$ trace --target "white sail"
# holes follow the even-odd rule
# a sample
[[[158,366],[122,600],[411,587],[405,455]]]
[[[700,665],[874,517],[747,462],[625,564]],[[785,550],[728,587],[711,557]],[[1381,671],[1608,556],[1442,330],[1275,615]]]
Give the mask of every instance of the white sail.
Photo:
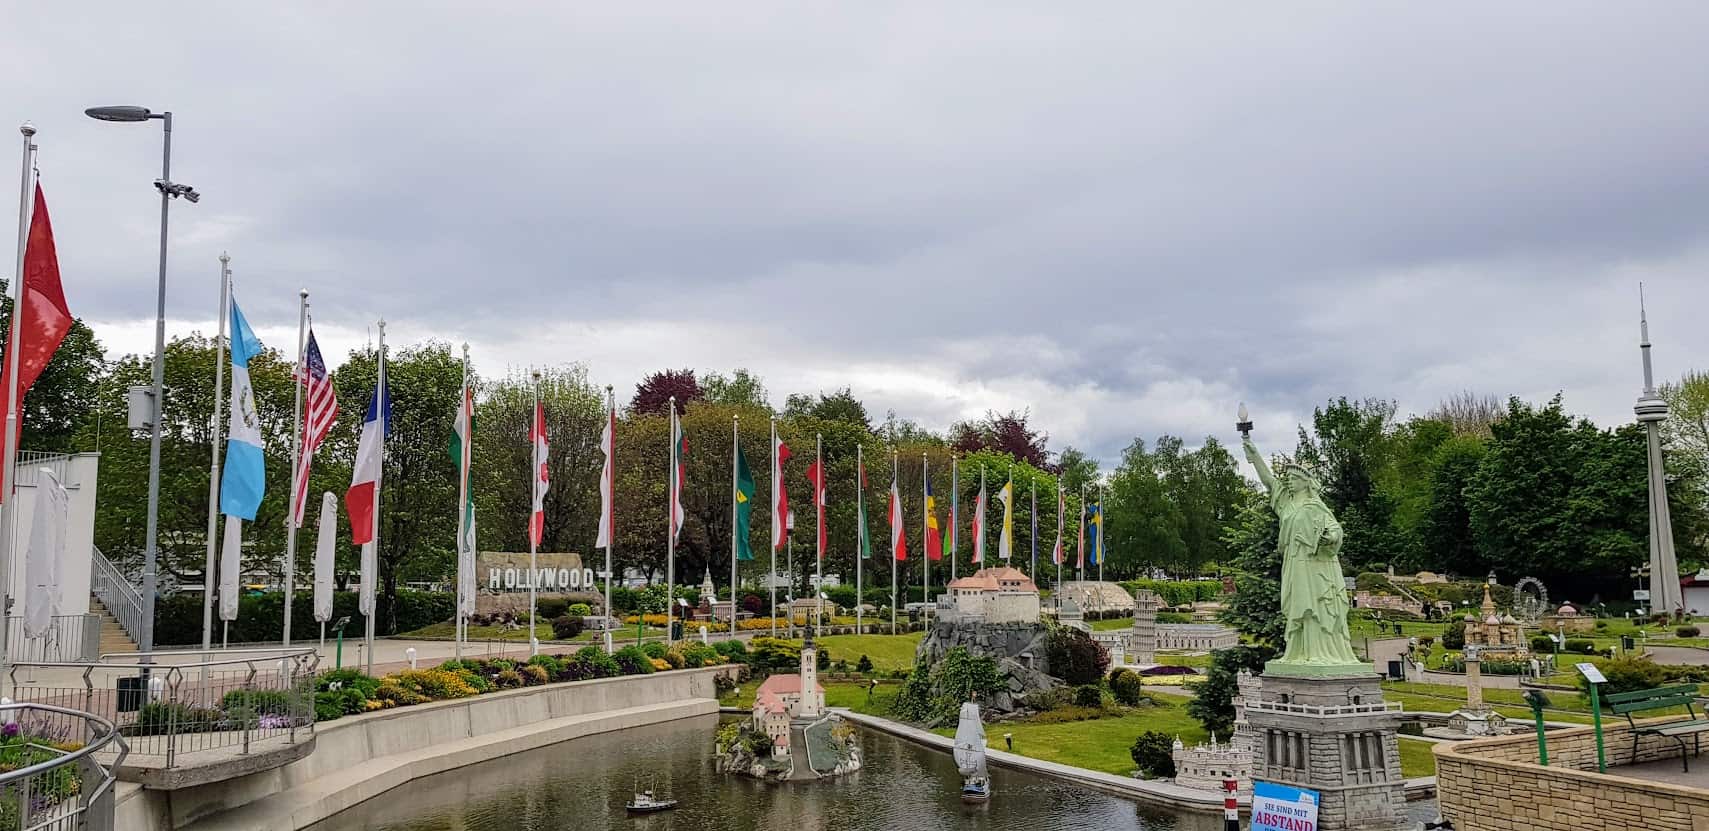
[[[961,706],[953,753],[958,769],[965,777],[984,777],[986,773],[985,738],[978,705],[973,702],[966,702]]]

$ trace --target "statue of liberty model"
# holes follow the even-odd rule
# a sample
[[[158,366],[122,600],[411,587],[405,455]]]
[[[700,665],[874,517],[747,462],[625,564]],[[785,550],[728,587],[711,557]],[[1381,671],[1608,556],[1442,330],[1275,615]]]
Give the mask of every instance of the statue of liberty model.
[[[1322,484],[1308,469],[1291,462],[1280,465],[1280,479],[1271,470],[1249,437],[1252,426],[1244,404],[1240,406],[1238,426],[1246,456],[1267,490],[1280,527],[1278,549],[1282,559],[1280,589],[1281,613],[1285,620],[1285,649],[1281,657],[1267,664],[1265,672],[1298,676],[1326,676],[1375,672],[1371,665],[1361,661],[1353,651],[1348,623],[1349,602],[1338,554],[1344,538],[1344,530],[1322,498]]]

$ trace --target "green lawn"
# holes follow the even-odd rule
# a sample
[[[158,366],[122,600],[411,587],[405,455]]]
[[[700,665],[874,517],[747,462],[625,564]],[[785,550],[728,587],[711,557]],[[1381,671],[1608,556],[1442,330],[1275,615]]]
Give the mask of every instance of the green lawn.
[[[924,635],[922,632],[894,635],[831,635],[818,638],[817,643],[829,652],[832,661],[845,661],[852,669],[863,654],[870,657],[876,671],[912,670],[916,650]]]
[[[1431,742],[1400,737],[1398,745],[1403,777],[1412,778],[1436,775],[1436,769]]]
[[[1132,627],[1132,618],[1112,618],[1114,619],[1094,620],[1089,623],[1091,629],[1095,631],[1107,631],[1124,629]]]

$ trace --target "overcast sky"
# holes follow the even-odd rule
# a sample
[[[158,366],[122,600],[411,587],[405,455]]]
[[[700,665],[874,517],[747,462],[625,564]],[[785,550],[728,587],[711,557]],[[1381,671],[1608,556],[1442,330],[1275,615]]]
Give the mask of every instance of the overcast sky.
[[[850,387],[878,417],[888,408],[934,429],[987,410],[1030,409],[1057,449],[1073,443],[1110,462],[1133,436],[1231,434],[1236,402],[1249,401],[1263,444],[1287,450],[1295,424],[1329,395],[1384,396],[1417,413],[1459,389],[1542,400],[1562,390],[1571,409],[1609,425],[1627,421],[1640,387],[1637,282],[1646,282],[1659,376],[1709,367],[1709,66],[1703,55],[1706,3],[1158,4],[856,3],[504,4],[499,15],[469,3],[0,3],[0,114],[35,123],[68,299],[114,354],[152,349],[160,125],[101,124],[80,115],[86,105],[137,104],[175,111],[173,177],[206,195],[173,208],[169,332],[210,331],[217,312],[218,253],[231,252],[238,299],[268,345],[294,347],[297,288],[308,288],[328,361],[337,363],[383,314],[393,342],[466,339],[482,372],[577,360],[623,391],[653,368],[753,369],[774,395]]]

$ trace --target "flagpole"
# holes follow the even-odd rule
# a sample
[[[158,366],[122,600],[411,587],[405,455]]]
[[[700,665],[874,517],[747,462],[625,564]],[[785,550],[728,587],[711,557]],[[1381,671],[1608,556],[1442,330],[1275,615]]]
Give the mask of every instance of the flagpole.
[[[891,554],[893,583],[892,590],[892,635],[897,634],[897,609],[904,599],[899,595],[898,566],[895,537],[895,531],[892,531],[892,550]],[[899,496],[899,490],[892,490],[897,497],[895,508],[897,516],[890,518],[894,527],[899,527],[901,523],[901,516],[902,512]],[[897,451],[893,449],[893,483],[897,481],[899,475]]]
[[[768,512],[771,516],[770,563],[767,582],[770,589],[770,611],[772,620],[771,629],[772,636],[776,637],[775,593],[776,553],[778,545],[777,534],[782,519],[776,516],[778,488],[776,481],[780,472],[777,460],[777,452],[778,442],[774,416],[770,420],[770,436],[768,453],[771,483],[771,498]],[[732,574],[734,580],[735,566],[735,548],[732,552]],[[793,608],[788,610],[790,627],[793,627]],[[791,589],[788,595],[793,600],[793,573],[790,574]]]
[[[284,593],[282,646],[290,647],[291,634],[297,523],[296,512],[298,493],[298,468],[300,464],[303,393],[303,385],[299,376],[303,370],[303,357],[309,291],[305,288],[299,290],[299,332],[296,364],[293,371],[294,383],[293,425],[291,443],[291,483],[288,493],[289,500],[286,517],[286,542],[284,562]]]
[[[35,127],[26,121],[18,128],[23,137],[15,276],[9,288],[13,308],[5,364],[11,370],[7,387],[3,466],[5,497],[0,500],[0,524],[4,535],[0,557],[0,671],[10,662],[10,650],[6,647],[8,634],[16,515],[14,498],[18,433],[20,419],[18,386],[21,373],[17,370],[20,347],[19,327],[22,305],[23,274],[32,210],[32,176]]]
[[[473,429],[471,403],[468,389],[469,383],[469,349],[466,341],[462,346],[462,382],[459,393],[458,418],[464,421],[465,427],[459,461],[459,476],[458,517],[456,553],[458,559],[456,597],[455,658],[460,661],[462,657],[466,631],[465,598],[466,582],[472,579],[472,574],[465,575],[465,547],[468,543],[468,521],[469,481],[472,456]]]
[[[222,252],[219,258],[221,266],[219,311],[215,347],[216,382],[213,396],[214,408],[211,420],[211,456],[203,599],[203,633],[202,646],[204,653],[211,651],[211,640],[218,531],[222,414],[224,399],[224,377],[226,328],[229,318],[230,273],[228,254]]]
[[[929,603],[929,573],[930,569],[929,544],[930,506],[927,499],[929,491],[929,478],[927,453],[922,450],[922,534],[921,538],[922,554],[921,560],[923,576],[922,585],[923,594],[922,601]]]
[[[823,604],[823,559],[825,555],[824,544],[827,538],[825,524],[824,496],[826,479],[822,451],[822,434],[816,434],[816,460],[817,480],[814,494],[816,522],[816,572],[814,632],[817,638],[822,632]]]
[[[606,624],[604,628],[604,644],[608,655],[614,651],[613,633],[612,584],[614,579],[612,549],[615,536],[615,491],[614,487],[615,471],[615,435],[614,430],[611,439],[611,459],[610,466],[612,470],[608,484],[608,491],[611,495],[612,503],[605,549],[605,601],[604,610],[606,618]],[[608,427],[613,424],[615,409],[613,386],[608,384],[606,388],[608,396]]]
[[[980,560],[979,565],[981,569],[985,567],[984,557],[985,537],[985,526],[988,519],[988,506],[982,499],[976,507],[979,513],[978,521],[979,539],[975,541],[975,551]],[[986,490],[986,477],[984,465],[980,466],[980,496],[984,497]]]
[[[1031,569],[1029,576],[1036,580],[1038,575],[1037,566],[1037,524],[1036,481],[1029,476],[1030,507],[1029,511],[1030,523],[1029,543],[1031,550]]]
[[[959,495],[958,480],[959,465],[953,451],[951,457],[952,479],[951,504],[951,517],[949,541],[950,555],[950,581],[955,582],[957,569],[959,527],[958,506],[958,499]]]
[[[857,443],[857,472],[856,476],[857,504],[857,517],[858,521],[855,555],[857,583],[856,610],[857,623],[856,634],[865,634],[863,626],[863,615],[864,597],[862,583],[862,560],[865,550],[862,545],[867,531],[864,510],[864,483],[860,477],[864,471],[862,446]]]
[[[385,322],[382,317],[377,323],[378,334],[376,415],[380,423],[379,461],[375,484],[373,502],[372,539],[374,562],[373,577],[375,583],[379,583],[381,527],[381,489],[383,485],[386,436],[389,419],[389,392],[386,387]],[[365,674],[373,676],[373,657],[375,633],[375,618],[378,612],[378,585],[367,589],[371,599],[371,612],[365,616]]]
[[[1080,510],[1079,543],[1077,557],[1077,565],[1078,571],[1077,582],[1084,583],[1085,572],[1085,526],[1087,515],[1085,496],[1085,487],[1083,483],[1080,492]],[[1083,595],[1084,589],[1082,584],[1080,588]]]
[[[540,654],[536,629],[536,585],[538,581],[537,551],[538,545],[537,533],[534,527],[533,503],[540,495],[540,461],[533,459],[538,451],[539,433],[544,427],[540,409],[539,389],[540,371],[534,370],[531,374],[531,387],[533,402],[531,410],[531,419],[534,424],[530,439],[531,475],[531,495],[529,544],[530,566],[528,583],[529,593],[529,640],[531,657]],[[541,530],[543,530],[543,514],[541,520]]]
[[[739,414],[733,414],[732,473],[733,493],[732,506],[732,533],[730,607],[730,637],[734,639],[738,637],[737,620],[737,604],[736,599],[738,576],[738,546],[735,534],[737,522],[736,504],[734,494],[738,487],[737,465],[735,464],[739,450]],[[772,631],[775,636],[775,607],[771,612],[773,618]],[[772,553],[773,571],[775,571],[775,546]],[[774,579],[768,579],[768,583],[772,583]]]
[[[674,394],[668,398],[669,417],[667,441],[670,445],[667,455],[667,569],[666,581],[667,585],[666,631],[665,638],[667,645],[674,644],[674,631],[671,624],[674,618],[674,572],[675,522],[677,451],[677,417]],[[732,624],[732,636],[735,630]]]

